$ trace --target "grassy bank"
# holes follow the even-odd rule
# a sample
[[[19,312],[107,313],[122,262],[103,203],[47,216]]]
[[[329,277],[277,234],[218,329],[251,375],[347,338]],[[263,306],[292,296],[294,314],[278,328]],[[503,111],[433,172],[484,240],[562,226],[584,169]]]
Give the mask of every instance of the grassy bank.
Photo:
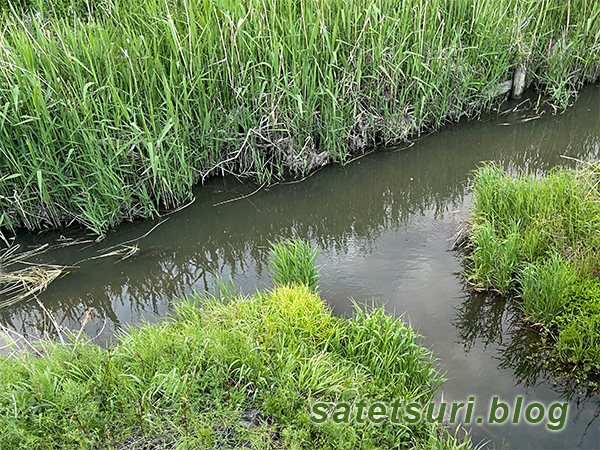
[[[574,375],[597,383],[600,379],[600,264],[600,194],[598,190],[600,179],[600,166],[594,162],[579,170],[556,170],[541,178],[530,175],[510,176],[495,166],[487,166],[476,172],[473,184],[474,199],[473,222],[470,245],[468,279],[476,289],[494,290],[501,294],[516,297],[523,317],[533,326],[540,330],[547,352],[561,373]]]
[[[48,342],[36,343],[35,352],[0,357],[0,447],[13,449],[92,448],[131,449],[153,448],[206,449],[220,448],[289,449],[362,449],[403,448],[470,449],[468,441],[459,442],[436,425],[400,423],[335,425],[332,421],[319,426],[310,423],[309,408],[314,401],[390,400],[397,398],[426,405],[441,382],[431,352],[418,344],[419,336],[404,322],[386,315],[382,310],[358,311],[352,320],[335,317],[309,284],[280,284],[273,291],[244,298],[222,288],[220,297],[196,298],[178,303],[172,316],[166,321],[132,330],[107,351],[89,343],[59,345]],[[272,269],[282,283],[293,277],[302,282],[316,279],[313,252],[299,241],[276,244]],[[288,262],[297,269],[290,272]]]
[[[216,448],[297,449],[455,448],[460,445],[438,427],[423,423],[419,425],[312,425],[309,418],[310,403],[318,400],[335,401],[364,398],[370,401],[398,398],[421,402],[429,401],[440,381],[434,369],[431,353],[416,343],[418,337],[411,328],[379,311],[368,313],[360,312],[350,321],[333,317],[320,298],[305,287],[285,287],[249,298],[203,299],[179,303],[170,321],[132,331],[115,347],[105,351],[91,344],[63,346],[46,343],[37,345],[44,357],[24,356],[0,359],[0,447],[10,449],[97,448],[132,449],[155,448],[208,449]]]
[[[510,80],[517,65],[528,66],[527,80],[563,107],[583,83],[597,79],[600,72],[600,3],[581,0],[501,0],[474,2],[445,0],[371,1],[330,0],[321,2],[120,0],[88,1],[4,0],[0,16],[0,227],[37,229],[77,222],[100,234],[124,219],[155,216],[162,208],[173,208],[190,199],[192,186],[211,175],[236,173],[265,182],[280,177],[286,170],[299,175],[331,161],[345,161],[353,154],[374,146],[390,144],[464,116],[471,116],[501,101],[496,91],[497,84]]]

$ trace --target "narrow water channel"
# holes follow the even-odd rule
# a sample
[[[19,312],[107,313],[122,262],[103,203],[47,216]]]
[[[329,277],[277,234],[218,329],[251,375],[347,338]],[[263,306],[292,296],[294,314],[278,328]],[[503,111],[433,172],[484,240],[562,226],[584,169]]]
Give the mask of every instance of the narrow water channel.
[[[385,304],[388,311],[403,314],[424,336],[424,343],[438,355],[440,368],[448,379],[443,388],[444,400],[466,401],[472,395],[485,407],[494,394],[511,404],[517,395],[546,404],[570,400],[569,420],[561,431],[551,432],[543,425],[473,426],[474,442],[489,441],[488,447],[552,449],[600,449],[600,395],[577,393],[566,383],[555,383],[542,369],[528,362],[522,346],[532,336],[512,324],[512,313],[503,300],[468,294],[461,279],[461,256],[451,250],[451,238],[461,220],[467,219],[470,205],[468,182],[471,172],[484,161],[495,161],[511,171],[524,170],[541,174],[555,166],[576,164],[572,159],[597,159],[600,153],[600,86],[586,88],[575,105],[562,115],[534,117],[532,111],[518,111],[482,121],[461,123],[415,142],[411,149],[377,152],[345,166],[329,166],[299,183],[281,184],[231,202],[257,189],[233,179],[216,179],[197,189],[195,203],[175,214],[139,243],[139,252],[124,261],[108,257],[83,262],[68,275],[52,283],[39,299],[63,327],[79,329],[85,316],[91,317],[84,328],[97,342],[104,343],[120,328],[165,315],[177,297],[215,288],[217,278],[230,279],[246,294],[270,286],[265,260],[269,242],[283,236],[298,236],[320,247],[321,292],[337,314],[351,314],[353,301]],[[67,265],[97,255],[100,250],[142,235],[157,223],[143,222],[121,226],[99,244],[58,249],[40,256],[40,261]],[[52,333],[52,326],[37,303],[31,301],[0,309],[0,324],[31,334]],[[26,245],[55,240],[58,234],[20,235],[20,242]]]

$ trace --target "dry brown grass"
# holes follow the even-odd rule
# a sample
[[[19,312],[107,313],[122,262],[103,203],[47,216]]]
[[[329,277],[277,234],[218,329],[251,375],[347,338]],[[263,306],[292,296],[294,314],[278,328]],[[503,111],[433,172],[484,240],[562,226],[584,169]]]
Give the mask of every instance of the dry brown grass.
[[[47,264],[40,264],[31,262],[31,258],[45,252],[50,247],[46,244],[33,250],[19,252],[20,245],[10,245],[0,256],[0,308],[6,307],[32,297],[44,291],[50,283],[60,276],[64,271],[66,267]]]

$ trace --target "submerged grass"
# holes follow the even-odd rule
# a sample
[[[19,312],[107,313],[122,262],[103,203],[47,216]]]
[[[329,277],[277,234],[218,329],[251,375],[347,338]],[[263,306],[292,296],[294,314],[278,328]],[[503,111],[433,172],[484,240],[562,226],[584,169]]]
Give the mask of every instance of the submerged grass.
[[[551,358],[562,367],[562,371],[590,381],[600,382],[600,252],[600,164],[590,163],[578,170],[557,169],[541,178],[531,175],[510,176],[495,165],[487,165],[476,172],[472,186],[474,195],[473,224],[471,235],[471,251],[468,255],[469,266],[467,277],[475,288],[483,290],[489,289],[520,298],[522,315],[532,324],[541,327]]]
[[[379,310],[359,312],[351,321],[333,317],[320,298],[305,285],[290,285],[248,298],[196,298],[179,303],[170,321],[131,330],[115,347],[105,350],[91,344],[63,345],[43,343],[44,358],[25,355],[0,358],[0,447],[13,449],[88,448],[150,448],[160,442],[166,448],[242,448],[371,449],[404,447],[425,448],[469,448],[441,430],[425,423],[414,426],[368,425],[311,425],[309,418],[309,402],[317,400],[334,401],[364,398],[372,401],[396,398],[425,402],[431,399],[441,380],[435,370],[431,353],[417,343],[418,337],[410,327]]]
[[[517,65],[528,67],[528,79],[563,108],[583,83],[597,79],[600,72],[600,3],[583,0],[501,0],[473,2],[447,0],[282,2],[269,1],[127,0],[86,1],[8,0],[0,5],[0,227],[37,229],[77,222],[100,234],[124,219],[153,216],[190,199],[192,185],[214,174],[234,173],[254,177],[262,183],[280,177],[286,171],[302,174],[330,161],[346,161],[351,154],[376,146],[390,144],[464,116],[472,116],[502,100],[496,94],[499,83],[510,80]]]

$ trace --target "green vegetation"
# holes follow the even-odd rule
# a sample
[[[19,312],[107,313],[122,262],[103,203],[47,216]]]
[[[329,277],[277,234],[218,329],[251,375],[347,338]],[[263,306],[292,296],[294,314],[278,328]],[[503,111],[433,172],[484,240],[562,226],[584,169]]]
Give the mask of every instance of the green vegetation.
[[[499,0],[479,2],[448,0],[379,0],[303,2],[208,0],[107,0],[99,2],[80,0],[1,0],[0,15],[0,227],[37,229],[77,222],[100,234],[124,219],[156,216],[162,208],[172,208],[191,199],[191,187],[211,175],[232,173],[253,177],[261,183],[279,178],[287,171],[300,175],[330,161],[346,161],[350,155],[372,147],[401,141],[409,136],[479,112],[499,103],[497,84],[510,80],[517,65],[528,66],[528,80],[560,106],[565,106],[583,83],[596,80],[600,72],[600,3],[586,0]]]
[[[293,284],[305,284],[315,293],[317,289],[319,276],[319,270],[315,265],[315,261],[318,254],[318,249],[311,249],[310,244],[303,242],[300,238],[283,240],[273,244],[269,264],[274,283],[278,285]]]
[[[600,164],[589,163],[580,170],[558,169],[541,178],[531,175],[510,176],[494,165],[487,165],[477,171],[473,182],[474,204],[468,279],[476,289],[489,289],[519,298],[523,316],[533,325],[541,328],[543,339],[552,360],[560,366],[562,373],[573,374],[582,379],[595,380],[600,376],[600,278]]]
[[[114,347],[106,349],[74,339],[70,346],[45,341],[34,344],[38,354],[22,353],[0,358],[0,448],[15,449],[90,448],[162,448],[349,449],[412,448],[471,449],[468,439],[460,442],[441,428],[427,423],[416,424],[312,425],[309,419],[310,402],[362,399],[387,401],[400,398],[425,404],[430,401],[441,382],[431,352],[417,343],[419,336],[408,326],[378,309],[367,312],[359,307],[351,320],[334,317],[319,296],[305,284],[289,284],[247,298],[231,294],[181,301],[168,321],[131,330]],[[293,251],[295,241],[288,241],[275,248]]]

